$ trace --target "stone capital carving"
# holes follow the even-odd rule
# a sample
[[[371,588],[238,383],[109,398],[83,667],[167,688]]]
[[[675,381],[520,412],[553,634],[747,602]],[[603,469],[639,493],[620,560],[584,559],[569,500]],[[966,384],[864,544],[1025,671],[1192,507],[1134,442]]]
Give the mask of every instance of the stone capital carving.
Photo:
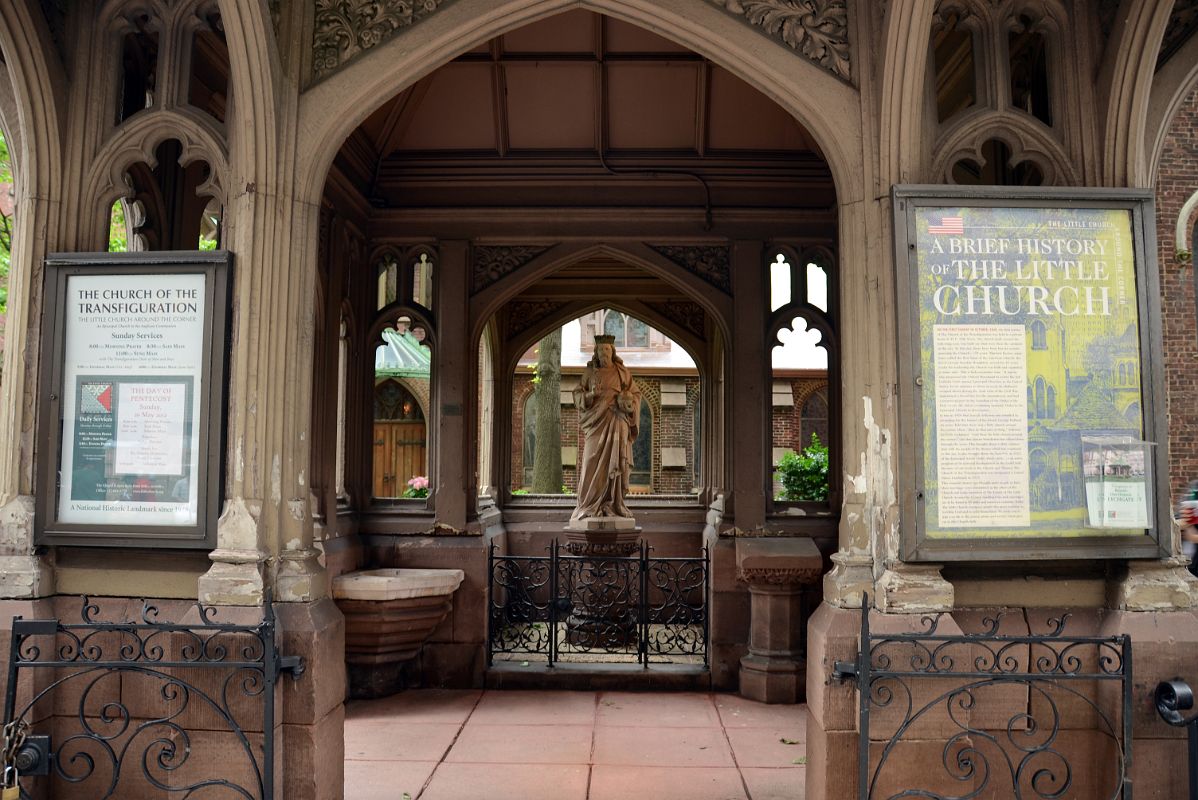
[[[740,16],[811,61],[842,79],[847,80],[851,77],[847,0],[711,0],[731,13]]]

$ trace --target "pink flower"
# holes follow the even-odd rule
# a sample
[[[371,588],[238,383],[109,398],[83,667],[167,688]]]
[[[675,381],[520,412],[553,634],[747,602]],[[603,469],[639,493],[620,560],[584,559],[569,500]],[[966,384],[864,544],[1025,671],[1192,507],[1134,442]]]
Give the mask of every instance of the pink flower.
[[[416,490],[423,489],[427,489],[429,486],[429,481],[427,477],[423,476],[417,476],[407,480],[407,485]]]

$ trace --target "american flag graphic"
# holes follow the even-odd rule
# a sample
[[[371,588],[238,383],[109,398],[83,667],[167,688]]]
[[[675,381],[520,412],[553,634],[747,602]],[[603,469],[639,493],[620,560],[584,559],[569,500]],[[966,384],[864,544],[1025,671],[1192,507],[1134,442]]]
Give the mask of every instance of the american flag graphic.
[[[963,217],[957,216],[946,216],[941,219],[941,224],[937,225],[929,225],[929,234],[936,235],[964,235]]]

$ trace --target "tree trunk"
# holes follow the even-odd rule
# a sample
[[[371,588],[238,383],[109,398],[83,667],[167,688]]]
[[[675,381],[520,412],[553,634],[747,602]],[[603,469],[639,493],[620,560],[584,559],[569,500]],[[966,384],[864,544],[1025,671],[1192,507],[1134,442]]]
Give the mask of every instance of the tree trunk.
[[[561,416],[560,391],[562,334],[559,327],[539,342],[536,374],[538,379],[535,392],[536,433],[532,484],[531,489],[533,493],[556,494],[562,492],[563,476],[561,456]]]

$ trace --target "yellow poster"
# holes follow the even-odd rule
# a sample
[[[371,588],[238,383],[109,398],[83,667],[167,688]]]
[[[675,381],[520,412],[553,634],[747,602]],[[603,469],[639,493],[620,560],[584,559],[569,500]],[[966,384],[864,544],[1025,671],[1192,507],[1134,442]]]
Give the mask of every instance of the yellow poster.
[[[1143,438],[1139,326],[1130,210],[954,207],[922,207],[915,212],[922,392],[925,533],[929,539],[1016,537],[1126,535],[1128,530],[1088,527],[1082,437]]]

